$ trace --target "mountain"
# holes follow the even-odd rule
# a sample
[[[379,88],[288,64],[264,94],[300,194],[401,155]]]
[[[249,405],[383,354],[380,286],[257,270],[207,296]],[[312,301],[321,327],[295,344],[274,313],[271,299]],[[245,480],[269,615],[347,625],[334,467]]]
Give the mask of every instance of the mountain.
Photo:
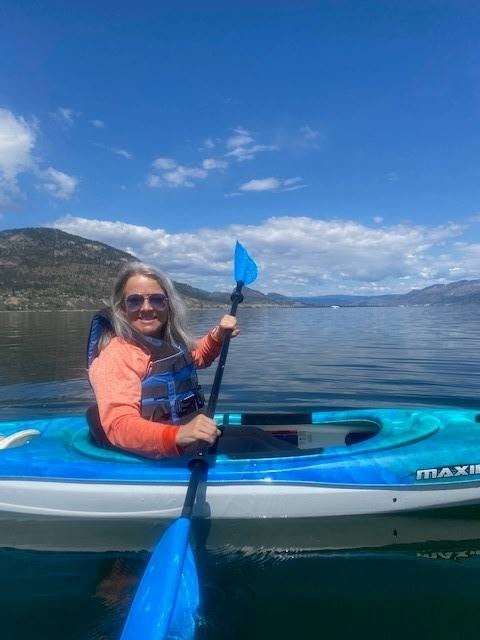
[[[463,280],[447,284],[443,284],[433,285],[420,290],[413,290],[402,296],[394,296],[400,304],[413,305],[424,304],[455,304],[476,303],[480,303],[480,278],[473,280]]]
[[[307,306],[336,306],[353,307],[374,306],[378,307],[439,305],[448,304],[461,304],[480,303],[480,279],[474,280],[464,280],[446,284],[440,284],[432,285],[422,289],[415,289],[405,294],[393,294],[377,296],[333,295],[287,298],[292,301],[300,302]],[[269,298],[277,295],[275,294],[268,294]]]
[[[114,282],[119,271],[126,263],[139,260],[134,256],[104,244],[51,228],[23,228],[0,231],[0,310],[98,309],[107,303]],[[176,288],[188,307],[227,307],[230,301],[230,294],[224,292],[210,293],[183,283],[174,282]],[[263,305],[276,306],[281,305],[256,291],[246,288],[244,292],[245,304],[251,306]],[[292,307],[294,302],[282,303]]]
[[[366,304],[372,303],[380,296],[363,296],[339,294],[337,295],[333,294],[331,295],[314,296],[312,297],[304,296],[292,298],[294,300],[305,305],[326,306],[359,306]],[[385,296],[386,298],[391,296]]]
[[[480,279],[474,280],[464,280],[446,284],[438,284],[429,286],[422,289],[415,289],[405,294],[388,295],[367,297],[362,300],[360,299],[343,304],[339,302],[339,306],[386,306],[390,307],[395,306],[421,306],[455,304],[468,304],[480,302]]]

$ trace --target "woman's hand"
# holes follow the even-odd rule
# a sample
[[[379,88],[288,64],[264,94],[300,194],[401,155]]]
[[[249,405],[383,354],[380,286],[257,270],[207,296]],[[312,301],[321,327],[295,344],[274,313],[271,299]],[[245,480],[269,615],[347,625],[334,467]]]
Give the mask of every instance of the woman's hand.
[[[218,326],[215,327],[211,332],[215,340],[222,342],[224,337],[227,333],[231,333],[232,338],[237,336],[240,332],[240,331],[237,325],[237,317],[227,314],[221,318]]]
[[[194,443],[201,442],[213,445],[217,438],[221,433],[212,419],[202,414],[198,414],[188,422],[180,426],[178,429],[176,437],[176,444],[180,447],[185,447]]]

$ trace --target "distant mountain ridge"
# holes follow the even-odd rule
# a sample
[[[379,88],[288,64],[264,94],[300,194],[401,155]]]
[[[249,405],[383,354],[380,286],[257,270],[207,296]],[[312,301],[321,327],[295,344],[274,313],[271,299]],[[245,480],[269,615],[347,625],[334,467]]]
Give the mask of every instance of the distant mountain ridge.
[[[126,263],[138,260],[135,256],[100,242],[90,240],[52,228],[22,228],[0,231],[0,310],[18,310],[95,309],[105,305],[109,298],[113,284],[120,269]],[[438,284],[404,294],[376,296],[332,295],[309,297],[291,297],[276,293],[263,294],[248,288],[244,290],[246,306],[292,307],[367,306],[411,306],[480,303],[480,279],[459,281],[447,284]],[[183,283],[175,282],[176,288],[189,308],[216,307],[227,307],[230,301],[230,292],[208,292]]]
[[[121,267],[129,262],[138,261],[137,257],[100,242],[90,240],[52,228],[21,228],[0,231],[0,310],[13,310],[98,309],[107,303],[115,280]],[[189,307],[226,307],[230,301],[230,294],[220,292],[210,293],[183,283],[174,282],[175,287]],[[270,299],[262,293],[246,288],[244,292],[246,305],[278,306],[283,304]],[[292,301],[282,303],[292,307],[298,304]]]
[[[330,294],[332,295],[310,296],[311,297],[306,296],[294,297],[293,299],[304,304],[319,306],[360,306],[363,304],[367,304],[372,301],[377,300],[378,296],[364,296],[340,294]],[[383,296],[386,298],[390,298],[392,296]]]
[[[296,297],[292,299],[307,305],[324,306],[343,306],[347,307],[372,306],[417,306],[451,304],[463,304],[480,303],[480,279],[464,280],[446,284],[435,284],[422,289],[415,289],[405,294],[394,294],[375,296],[365,296],[331,295],[311,297]]]
[[[392,297],[396,303],[401,304],[413,305],[420,304],[443,304],[480,303],[480,278],[473,280],[463,280],[445,284],[437,284],[418,290],[413,290],[406,294]]]

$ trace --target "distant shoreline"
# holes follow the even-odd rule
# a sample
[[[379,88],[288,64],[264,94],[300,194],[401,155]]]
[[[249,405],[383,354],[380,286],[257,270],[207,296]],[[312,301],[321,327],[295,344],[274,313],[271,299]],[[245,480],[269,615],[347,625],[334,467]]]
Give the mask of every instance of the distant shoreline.
[[[480,301],[473,301],[469,302],[455,303],[449,302],[417,304],[385,305],[305,305],[301,306],[293,305],[283,305],[243,304],[241,308],[248,309],[274,309],[278,311],[288,310],[325,309],[339,310],[340,309],[397,309],[406,308],[410,309],[419,308],[435,308],[454,307],[459,308],[467,306],[480,306]],[[0,314],[11,313],[89,313],[94,314],[103,307],[99,305],[98,307],[85,309],[0,309]],[[187,307],[187,312],[203,311],[223,309],[227,308],[225,304],[217,304],[219,305],[197,306]]]
[[[0,309],[0,313],[44,313],[87,312],[94,313],[101,309],[101,304],[98,307],[85,309],[81,308],[75,309],[64,309]],[[242,304],[242,308],[254,309],[274,309],[278,310],[291,309],[324,308],[332,308],[329,306],[322,306],[322,307],[314,305],[310,306],[309,305],[299,306],[294,305],[290,306],[284,305],[268,305]],[[187,307],[187,312],[219,309],[226,309],[226,304],[217,304],[219,305],[197,306]]]

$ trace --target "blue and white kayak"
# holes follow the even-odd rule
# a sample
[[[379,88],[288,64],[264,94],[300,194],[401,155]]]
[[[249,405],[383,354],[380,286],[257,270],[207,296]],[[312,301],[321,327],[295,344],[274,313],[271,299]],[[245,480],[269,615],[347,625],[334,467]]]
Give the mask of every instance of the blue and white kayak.
[[[369,514],[388,514],[458,506],[480,504],[480,414],[472,409],[374,409],[314,412],[307,414],[216,414],[218,425],[256,425],[280,437],[297,442],[300,448],[291,455],[261,456],[245,458],[218,455],[212,463],[208,476],[208,485],[197,496],[195,515],[212,519],[307,518]],[[98,447],[91,442],[84,416],[68,416],[49,419],[1,422],[0,457],[0,519],[11,516],[37,516],[48,519],[135,520],[170,520],[179,516],[190,474],[187,457],[154,461]]]

